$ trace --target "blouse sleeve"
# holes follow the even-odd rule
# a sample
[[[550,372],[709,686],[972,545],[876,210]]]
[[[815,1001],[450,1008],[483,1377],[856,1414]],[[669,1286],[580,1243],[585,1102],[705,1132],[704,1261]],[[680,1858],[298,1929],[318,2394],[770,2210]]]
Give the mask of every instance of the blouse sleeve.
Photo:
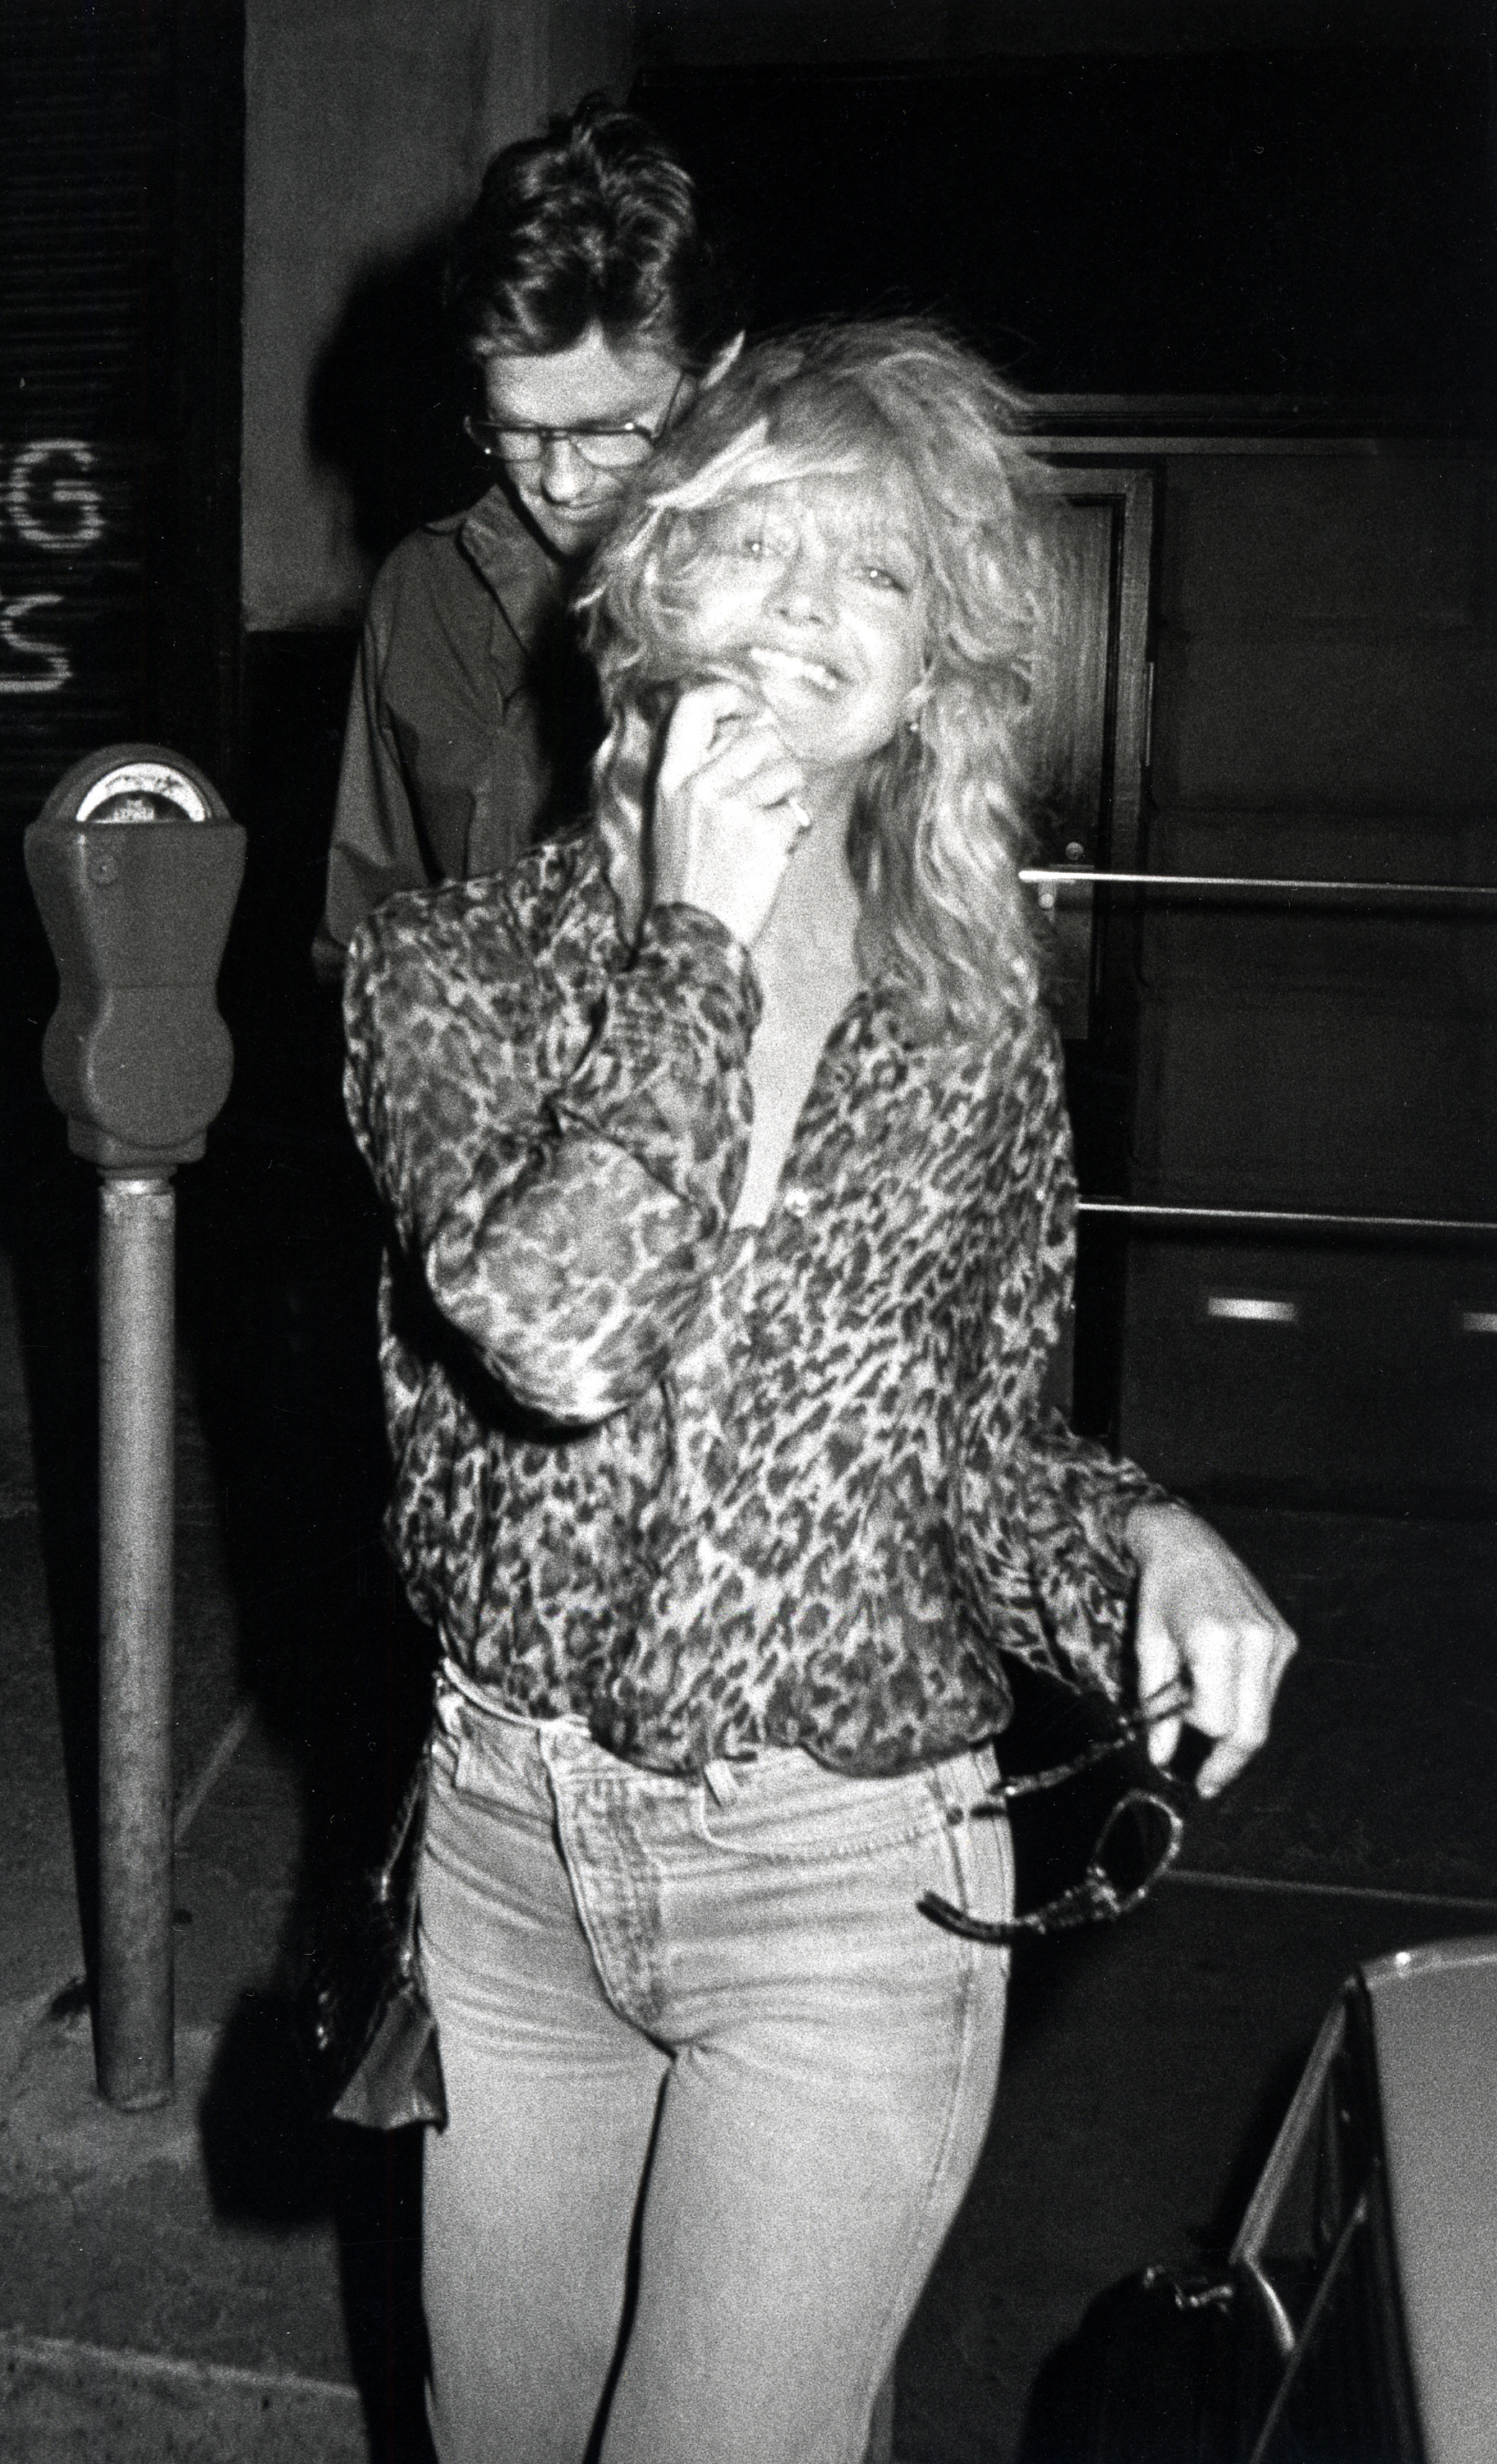
[[[1058,1047],[1047,1035],[1029,1050],[1020,1073],[1020,1116],[1000,1198],[1002,1235],[990,1263],[988,1296],[964,1418],[958,1555],[962,1589],[981,1630],[997,1641],[1071,1681],[1121,1694],[1136,1566],[1123,1535],[1134,1507],[1168,1495],[1134,1464],[1076,1435],[1043,1394],[1046,1374],[1073,1301],[1075,1195]]]
[[[742,1180],[751,1114],[745,1066],[760,998],[748,955],[714,919],[685,906],[653,911],[627,965],[605,962],[606,887],[580,888],[563,850],[547,850],[506,884],[491,879],[398,899],[363,923],[353,940],[345,989],[345,1098],[352,1126],[405,1251],[419,1266],[437,1308],[518,1401],[557,1421],[597,1423],[658,1378],[697,1304]]]

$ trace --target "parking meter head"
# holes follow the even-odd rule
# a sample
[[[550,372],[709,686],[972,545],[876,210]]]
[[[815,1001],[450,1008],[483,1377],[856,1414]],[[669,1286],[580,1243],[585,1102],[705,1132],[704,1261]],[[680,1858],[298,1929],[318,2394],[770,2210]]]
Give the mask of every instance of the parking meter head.
[[[43,1075],[49,1092],[68,1119],[70,1147],[108,1173],[160,1173],[202,1155],[206,1131],[227,1099],[232,1069],[232,1045],[216,1006],[216,979],[244,869],[245,836],[202,771],[165,748],[134,744],[107,747],[75,765],[58,782],[24,841],[28,875],[58,970],[60,998],[43,1042]]]

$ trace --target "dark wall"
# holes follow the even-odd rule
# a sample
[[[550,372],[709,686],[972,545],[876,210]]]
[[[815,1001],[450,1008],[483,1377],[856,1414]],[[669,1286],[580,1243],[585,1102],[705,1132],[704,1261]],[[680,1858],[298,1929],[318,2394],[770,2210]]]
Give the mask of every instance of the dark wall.
[[[83,755],[114,740],[165,737],[222,776],[228,757],[237,637],[234,556],[237,412],[239,22],[231,1],[150,0],[125,13],[60,0],[43,10],[0,11],[0,86],[6,99],[0,301],[0,1089],[6,1216],[22,1228],[35,1215],[41,1159],[62,1133],[42,1112],[38,1046],[55,979],[21,867],[24,833],[58,776]]]
[[[1167,453],[1156,640],[1151,864],[1169,872],[1442,885],[1497,880],[1492,812],[1497,799],[1497,510],[1489,451],[1387,440],[1201,449]],[[1428,898],[1325,902],[1304,895],[1153,902],[1140,931],[1142,990],[1134,1196],[1180,1204],[1497,1221],[1497,912]],[[1288,1238],[1135,1242],[1130,1261],[1123,1440],[1166,1475],[1196,1488],[1392,1504],[1488,1502],[1497,1484],[1497,1277],[1489,1242],[1368,1234],[1305,1243]]]
[[[647,60],[634,88],[642,106],[672,134],[758,273],[760,323],[910,305],[953,316],[1021,382],[1043,392],[1438,394],[1484,391],[1495,367],[1491,63],[1479,47],[1441,47],[1431,33],[1423,48],[1220,49],[1155,59],[1100,53],[878,64],[719,66]]]
[[[1460,883],[1491,874],[1491,804],[1497,789],[1497,710],[1489,689],[1497,651],[1497,541],[1489,454],[1386,442],[1304,450],[1208,450],[1169,454],[1157,618],[1151,855],[1169,871]],[[1142,1073],[1148,1110],[1137,1151],[1140,1193],[1262,1204],[1497,1215],[1497,1056],[1477,1030],[1492,1014],[1496,949],[1485,925],[1430,903],[1408,912],[1300,902],[1222,906],[1180,901],[1156,913],[1145,941],[1148,985],[1170,990],[1169,1011],[1151,1001]],[[1246,1091],[1231,1056],[1247,1041],[1255,1057]]]
[[[449,446],[455,429],[437,337],[439,273],[451,229],[472,201],[489,157],[593,84],[621,84],[627,73],[627,0],[247,0],[246,99],[243,604],[248,628],[288,630],[358,620],[377,559],[392,543],[391,529],[447,508]]]

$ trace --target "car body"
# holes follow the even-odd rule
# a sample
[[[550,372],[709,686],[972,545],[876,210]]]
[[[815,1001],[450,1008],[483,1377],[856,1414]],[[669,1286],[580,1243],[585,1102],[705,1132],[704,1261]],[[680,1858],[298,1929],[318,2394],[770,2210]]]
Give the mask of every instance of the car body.
[[[1497,2464],[1497,1935],[1431,1944],[1368,1964],[1350,1978],[1324,2023],[1222,2272],[1197,2279],[1152,2268],[1094,2304],[1058,2376],[1064,2395],[1025,2443],[1025,2464]]]

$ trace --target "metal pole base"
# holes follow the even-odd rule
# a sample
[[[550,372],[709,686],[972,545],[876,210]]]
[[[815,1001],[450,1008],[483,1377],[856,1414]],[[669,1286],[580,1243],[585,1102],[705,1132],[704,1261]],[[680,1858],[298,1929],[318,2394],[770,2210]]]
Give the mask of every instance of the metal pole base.
[[[103,1179],[99,1212],[100,1576],[99,2085],[109,2102],[128,2112],[159,2106],[170,2099],[173,2079],[172,1872],[172,1638],[174,1419],[174,1196],[166,1174]]]

